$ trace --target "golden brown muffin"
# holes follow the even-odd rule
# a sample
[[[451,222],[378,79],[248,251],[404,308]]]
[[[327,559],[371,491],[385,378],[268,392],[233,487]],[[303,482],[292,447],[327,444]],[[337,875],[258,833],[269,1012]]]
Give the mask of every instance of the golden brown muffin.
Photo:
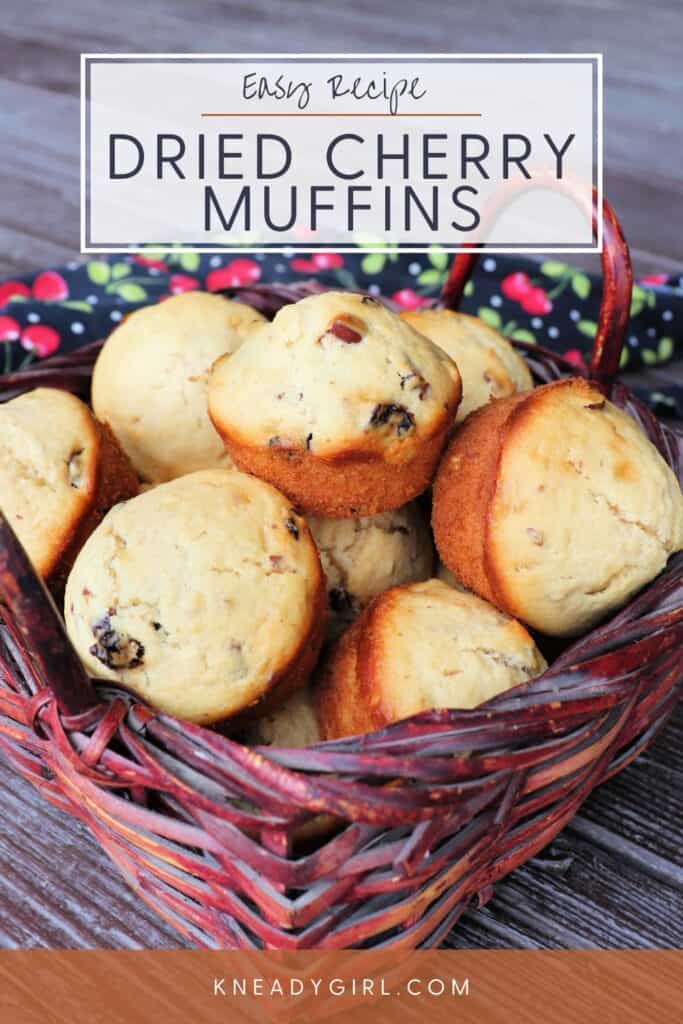
[[[178,295],[158,304],[142,308],[129,315],[109,336],[97,360],[93,374],[92,393],[93,407],[98,417],[109,424],[133,463],[142,480],[153,485],[205,468],[231,468],[231,462],[207,414],[207,383],[212,364],[218,357],[234,352],[254,326],[264,321],[261,314],[246,304],[232,301],[218,295],[195,291]]]
[[[0,405],[0,507],[26,550],[35,568],[58,597],[63,590],[64,582],[79,549],[112,505],[136,494],[138,486],[135,472],[108,428],[97,421],[82,401],[67,392],[49,388],[39,388]]]
[[[530,390],[533,386],[530,370],[524,360],[500,333],[476,317],[444,309],[426,309],[400,313],[402,318],[444,350],[456,363],[461,374],[463,394],[455,422],[461,422],[469,413],[496,398],[506,397],[517,392]]]
[[[256,329],[236,354],[215,364],[209,387],[209,414],[238,466],[276,485],[307,514],[336,517],[365,517],[399,507],[428,487],[460,401],[461,387],[457,367],[444,352],[371,297],[351,293],[327,292],[281,308],[273,322]]]
[[[67,632],[87,669],[95,677],[118,681],[159,709],[200,724],[216,724],[239,712],[282,701],[305,682],[317,658],[325,627],[325,587],[319,557],[305,521],[292,511],[290,503],[271,486],[237,471],[205,470],[165,483],[112,510],[81,550],[68,579],[65,600]]]
[[[375,731],[391,723],[431,709],[466,709],[476,707],[502,692],[541,673],[547,664],[524,627],[477,596],[454,589],[439,579],[393,588],[376,598],[352,628],[340,638],[324,664],[315,694],[317,719],[323,740]]]
[[[319,551],[327,583],[329,612],[327,638],[334,639],[351,623],[376,595],[394,585],[428,579],[432,574],[435,557],[433,542],[427,520],[417,503],[413,502],[399,509],[360,519],[340,519],[309,517],[308,524]]]
[[[492,403],[475,412],[457,431],[442,461],[434,488],[432,523],[440,558],[466,586],[539,631],[558,637],[582,633],[624,603],[663,569],[669,556],[683,546],[683,496],[674,474],[634,421],[605,398],[596,387],[582,378],[573,378]]]

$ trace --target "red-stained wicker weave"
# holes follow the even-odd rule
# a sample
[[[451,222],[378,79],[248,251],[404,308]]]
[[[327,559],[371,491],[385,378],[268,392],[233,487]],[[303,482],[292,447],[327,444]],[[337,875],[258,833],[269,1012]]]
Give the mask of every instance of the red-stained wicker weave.
[[[231,948],[430,947],[439,943],[473,899],[485,900],[495,882],[540,850],[562,829],[594,786],[619,771],[648,744],[675,707],[683,679],[683,556],[672,558],[665,572],[618,615],[558,655],[544,675],[472,711],[426,713],[377,733],[297,750],[277,748],[249,749],[211,732],[154,712],[120,689],[90,684],[66,639],[60,619],[6,522],[0,517],[0,750],[51,801],[83,820],[143,899],[199,946]],[[605,292],[591,373],[609,391],[618,361],[630,296],[630,272],[626,247],[610,209],[605,205]],[[0,399],[43,382],[87,395],[96,345],[0,381]],[[642,426],[681,478],[683,462],[681,438],[662,425],[619,383],[611,394]],[[548,381],[576,371],[553,353],[520,344],[537,380]],[[316,285],[244,289],[244,298],[270,312]],[[474,258],[462,253],[455,261],[444,299],[456,305]],[[338,830],[301,840],[301,827],[321,813],[338,819]]]

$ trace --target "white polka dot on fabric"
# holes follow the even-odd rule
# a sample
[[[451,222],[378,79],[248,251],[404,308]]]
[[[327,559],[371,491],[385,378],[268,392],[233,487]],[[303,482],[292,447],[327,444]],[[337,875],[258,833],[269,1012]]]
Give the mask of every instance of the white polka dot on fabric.
[[[40,322],[40,315],[34,312],[27,313],[27,320],[31,323],[36,323]]]
[[[575,322],[581,319],[581,314],[578,310],[572,309],[569,314],[570,319]]]
[[[110,319],[114,321],[120,321],[123,315],[120,310],[113,310],[110,314]]]
[[[373,295],[380,295],[380,287],[376,284],[370,284],[368,287],[368,292]]]
[[[647,329],[647,333],[648,337],[655,337],[656,335],[656,329],[653,327],[651,327]]]
[[[559,330],[556,326],[552,326],[548,328],[548,336],[554,339],[559,337]]]
[[[416,262],[411,262],[408,267],[409,273],[413,276],[417,276],[420,272],[422,268],[420,263]]]
[[[68,269],[72,270],[77,269],[79,265],[77,261],[68,261],[66,265]]]
[[[495,270],[497,265],[495,260],[491,258],[488,258],[483,261],[482,266],[485,271],[490,272]]]
[[[666,310],[662,312],[662,320],[667,321],[671,321],[673,318],[673,312],[670,310]]]
[[[278,273],[283,273],[285,272],[287,268],[285,264],[281,263],[277,263],[274,268],[277,274]]]
[[[150,276],[157,276],[160,274],[160,270],[158,268],[154,267],[147,267],[147,270]]]
[[[629,345],[633,346],[637,346],[638,344],[638,337],[636,336],[629,336],[628,341]]]
[[[502,298],[498,295],[494,295],[490,298],[489,302],[492,307],[496,308],[502,306]]]
[[[538,317],[533,317],[531,321],[531,326],[536,329],[537,329],[543,326],[543,320]]]
[[[222,258],[219,256],[213,255],[209,261],[211,267],[217,267],[221,266],[222,262]]]
[[[76,321],[71,324],[71,329],[72,333],[80,335],[84,332],[85,328],[83,322]]]
[[[89,304],[94,305],[98,303],[100,298],[96,295],[90,295],[88,296],[87,296],[86,300]]]

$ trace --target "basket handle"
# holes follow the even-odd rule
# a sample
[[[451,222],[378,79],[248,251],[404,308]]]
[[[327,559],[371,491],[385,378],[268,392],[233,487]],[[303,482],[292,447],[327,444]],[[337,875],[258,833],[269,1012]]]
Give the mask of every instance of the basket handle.
[[[596,235],[598,219],[602,215],[603,233],[603,249],[601,255],[603,275],[603,287],[597,330],[589,365],[589,375],[609,397],[618,373],[621,353],[629,320],[632,286],[632,270],[629,250],[618,220],[610,204],[604,199],[601,213],[598,207],[597,193],[594,188],[592,199],[592,227]],[[456,309],[461,301],[465,286],[474,268],[478,254],[464,249],[458,253],[452,263],[441,297],[446,308]],[[535,185],[525,182],[505,193],[504,204]],[[563,181],[554,183],[578,203],[578,198],[572,185]]]
[[[35,674],[36,690],[46,686],[54,695],[60,710],[64,715],[77,716],[100,703],[95,690],[68,638],[61,618],[55,604],[8,521],[0,509],[0,608],[5,607],[11,616],[13,629],[8,630],[16,635]]]

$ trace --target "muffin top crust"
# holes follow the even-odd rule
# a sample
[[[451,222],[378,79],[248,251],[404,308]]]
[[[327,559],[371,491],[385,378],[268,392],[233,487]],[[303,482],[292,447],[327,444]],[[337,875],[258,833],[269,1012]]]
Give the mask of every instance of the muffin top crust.
[[[515,392],[530,390],[533,385],[531,374],[526,363],[501,334],[476,317],[445,309],[427,309],[400,313],[401,317],[440,347],[457,363],[462,379],[463,394],[456,421],[461,421],[472,411],[493,399],[509,396]]]
[[[358,455],[399,462],[412,458],[419,445],[442,430],[454,417],[461,394],[460,376],[454,362],[440,349],[373,298],[353,293],[327,292],[281,308],[272,323],[259,327],[236,354],[216,363],[209,386],[209,413],[223,435],[247,446],[303,451],[328,461]]]
[[[109,424],[143,480],[149,483],[159,483],[196,470],[231,465],[229,457],[207,414],[207,384],[212,365],[218,357],[235,351],[253,327],[265,319],[249,305],[204,292],[193,290],[133,312],[109,336],[95,365],[92,388],[93,406],[98,417]]]
[[[370,607],[359,635],[357,669],[363,698],[376,708],[383,720],[393,721],[433,708],[472,709],[511,687],[540,674],[547,665],[526,629],[519,623],[476,596],[453,588],[441,580],[431,580],[394,588],[381,595]]]

